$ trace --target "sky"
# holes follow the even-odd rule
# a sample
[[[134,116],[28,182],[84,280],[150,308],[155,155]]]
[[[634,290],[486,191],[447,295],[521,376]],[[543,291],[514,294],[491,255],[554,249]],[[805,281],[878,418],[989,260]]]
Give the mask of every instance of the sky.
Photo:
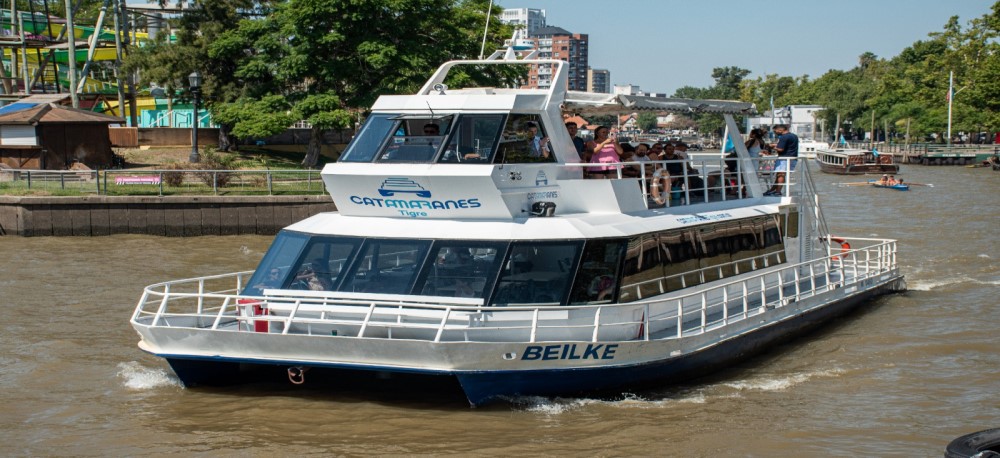
[[[715,83],[710,74],[715,67],[736,66],[751,70],[750,79],[774,73],[785,76],[818,78],[831,69],[848,70],[856,66],[861,53],[871,52],[881,58],[892,58],[916,41],[927,38],[928,33],[941,31],[951,16],[957,16],[964,29],[969,20],[989,13],[995,0],[761,0],[755,1],[713,0],[494,0],[502,8],[533,8],[546,10],[547,25],[589,35],[590,67],[611,70],[612,85],[634,84],[646,92],[663,92],[671,95],[677,88],[685,86],[708,87]]]

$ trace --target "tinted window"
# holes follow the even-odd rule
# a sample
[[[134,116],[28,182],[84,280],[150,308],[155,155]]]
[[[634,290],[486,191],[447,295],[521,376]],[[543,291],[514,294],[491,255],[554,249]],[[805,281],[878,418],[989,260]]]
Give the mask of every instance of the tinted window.
[[[660,253],[661,249],[655,234],[647,234],[635,237],[629,241],[623,270],[623,284],[620,294],[620,301],[625,302],[647,298],[662,293],[660,285],[663,272]]]
[[[424,269],[422,285],[417,291],[421,295],[482,298],[491,288],[497,275],[498,268],[506,247],[505,243],[438,242],[434,247]]]
[[[502,267],[500,276],[492,302],[498,305],[544,303],[564,303],[565,299],[581,244],[577,242],[551,243],[535,242],[517,242],[511,245],[510,252]]]
[[[489,115],[464,115],[460,117],[452,133],[450,140],[441,157],[440,162],[488,163],[492,161],[495,145],[503,124],[504,114],[491,114]]]
[[[621,262],[623,248],[625,244],[622,240],[589,240],[582,255],[579,268],[570,299],[570,304],[609,303],[615,298],[615,293],[618,288],[618,273]]]
[[[370,239],[365,242],[358,257],[353,263],[351,272],[346,275],[345,283],[339,290],[351,292],[398,294],[407,294],[411,290],[419,267],[423,264],[429,242],[416,240],[376,240]]]
[[[497,155],[493,161],[503,163],[554,162],[556,157],[549,151],[545,151],[540,148],[541,140],[548,136],[544,125],[538,115],[519,114],[511,114],[508,118],[501,137]]]
[[[415,162],[419,163],[432,161],[443,143],[446,135],[451,126],[453,117],[448,116],[443,118],[425,118],[403,117],[398,119],[392,134],[382,147],[378,157],[378,162]]]
[[[381,114],[371,114],[345,151],[340,157],[339,161],[344,162],[369,162],[373,160],[379,149],[379,147],[391,131],[396,122],[390,119],[395,115]]]
[[[281,231],[277,236],[258,266],[242,293],[248,295],[261,295],[264,289],[281,288],[292,269],[292,265],[298,257],[303,247],[309,239],[308,235],[287,231]]]
[[[341,274],[349,263],[361,241],[360,239],[348,238],[331,238],[315,237],[304,251],[293,271],[294,275],[286,284],[287,289],[311,290],[316,291],[334,291],[341,280]]]

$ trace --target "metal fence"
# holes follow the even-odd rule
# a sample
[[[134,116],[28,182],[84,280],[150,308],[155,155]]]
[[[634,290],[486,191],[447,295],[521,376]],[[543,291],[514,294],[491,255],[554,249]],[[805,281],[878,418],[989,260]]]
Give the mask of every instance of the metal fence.
[[[97,170],[72,171],[30,170],[0,170],[0,192],[15,194],[31,191],[45,191],[57,195],[93,194],[118,196],[165,195],[321,195],[327,193],[319,170],[160,170]]]

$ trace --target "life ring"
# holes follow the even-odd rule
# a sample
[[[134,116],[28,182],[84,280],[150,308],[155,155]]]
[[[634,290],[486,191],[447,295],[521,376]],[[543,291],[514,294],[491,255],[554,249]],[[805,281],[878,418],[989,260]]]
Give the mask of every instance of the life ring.
[[[840,255],[833,255],[830,259],[836,260],[840,260],[842,256],[845,260],[851,248],[850,244],[846,240],[841,238],[832,237],[828,239],[833,242],[839,243],[841,247],[841,251]]]
[[[882,164],[891,164],[892,162],[892,158],[888,156],[880,156],[879,159],[879,163]]]

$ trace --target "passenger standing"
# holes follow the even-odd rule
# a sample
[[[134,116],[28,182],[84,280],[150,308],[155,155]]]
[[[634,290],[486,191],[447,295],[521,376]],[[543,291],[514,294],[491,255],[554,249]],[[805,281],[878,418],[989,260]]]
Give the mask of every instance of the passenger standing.
[[[543,157],[548,158],[550,154],[549,145],[548,147],[549,137],[540,137],[538,131],[539,130],[538,125],[534,122],[529,122],[526,124],[527,130],[527,134],[530,145],[529,155],[532,157]]]
[[[762,152],[768,149],[770,147],[764,141],[762,132],[759,128],[755,128],[750,131],[749,137],[745,144],[749,154],[753,158],[758,158]]]
[[[566,122],[565,125],[574,145],[576,151],[580,158],[580,162],[584,162],[586,143],[582,138],[578,137],[578,125],[573,122]]]
[[[772,130],[779,135],[777,143],[773,147],[778,154],[779,160],[775,168],[776,176],[774,184],[770,190],[763,195],[769,196],[783,195],[783,189],[787,182],[787,176],[789,172],[794,170],[797,162],[798,150],[799,140],[796,135],[788,131],[787,125],[779,124],[774,126]]]
[[[586,153],[588,162],[596,164],[614,164],[620,162],[620,158],[623,153],[621,146],[617,142],[615,137],[610,135],[610,129],[606,126],[599,126],[595,131],[595,139],[587,143]],[[590,167],[588,171],[591,178],[611,178],[616,177],[615,167],[610,165],[606,165],[598,167]]]

